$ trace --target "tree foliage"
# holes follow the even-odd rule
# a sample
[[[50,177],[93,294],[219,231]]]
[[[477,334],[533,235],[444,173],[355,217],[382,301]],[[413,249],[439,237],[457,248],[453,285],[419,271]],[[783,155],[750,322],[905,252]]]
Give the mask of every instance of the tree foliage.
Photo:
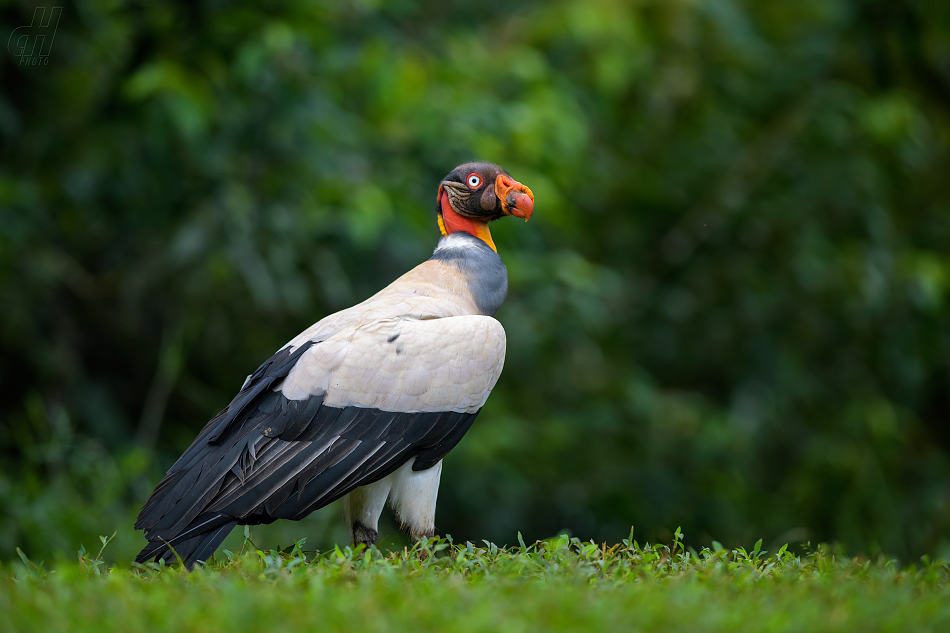
[[[950,549],[950,10],[937,0],[766,3],[734,0],[581,0],[493,4],[330,1],[284,3],[76,3],[65,8],[46,67],[24,67],[2,54],[0,213],[0,555],[75,548],[75,540],[120,527],[119,551],[137,549],[128,521],[160,474],[259,363],[311,322],[368,296],[426,257],[435,244],[434,195],[440,176],[471,157],[498,162],[535,191],[538,211],[528,226],[509,221],[493,225],[495,241],[510,271],[512,292],[498,316],[510,336],[506,371],[475,428],[445,464],[437,527],[464,539],[511,542],[518,529],[534,540],[567,528],[581,538],[616,541],[634,524],[650,539],[667,538],[676,524],[702,539],[745,544],[752,538],[838,540],[854,550],[909,556]],[[3,35],[32,16],[32,3],[3,8]]]

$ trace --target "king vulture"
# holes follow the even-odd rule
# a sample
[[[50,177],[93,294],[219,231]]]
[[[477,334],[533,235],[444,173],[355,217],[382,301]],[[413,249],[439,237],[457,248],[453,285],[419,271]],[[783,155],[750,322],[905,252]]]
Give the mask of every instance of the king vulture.
[[[137,562],[162,559],[171,564],[178,555],[188,567],[209,558],[235,525],[269,524],[277,519],[298,520],[342,497],[345,517],[355,544],[375,544],[379,517],[387,501],[412,537],[434,536],[436,501],[443,459],[470,428],[502,371],[506,348],[505,330],[493,317],[507,295],[507,273],[490,235],[487,222],[509,215],[529,220],[535,203],[532,192],[497,165],[479,162],[462,164],[446,176],[438,188],[436,211],[442,237],[431,257],[364,302],[324,318],[293,339],[251,374],[230,404],[209,422],[154,490],[134,525],[144,531],[149,544],[135,557]]]

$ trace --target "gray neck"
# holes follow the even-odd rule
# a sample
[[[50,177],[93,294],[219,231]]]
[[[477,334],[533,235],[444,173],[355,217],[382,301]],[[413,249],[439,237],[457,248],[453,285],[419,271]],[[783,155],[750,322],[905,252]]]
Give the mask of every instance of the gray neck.
[[[481,314],[493,316],[506,298],[508,287],[507,270],[498,254],[483,241],[465,232],[455,232],[441,239],[431,259],[438,260],[456,265],[468,283],[469,289]]]

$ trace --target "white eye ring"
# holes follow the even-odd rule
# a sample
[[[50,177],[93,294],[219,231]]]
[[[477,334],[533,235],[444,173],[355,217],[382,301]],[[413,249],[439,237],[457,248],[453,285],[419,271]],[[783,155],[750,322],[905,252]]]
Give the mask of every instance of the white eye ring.
[[[468,186],[474,189],[478,187],[482,183],[481,177],[473,173],[468,176],[467,182]]]

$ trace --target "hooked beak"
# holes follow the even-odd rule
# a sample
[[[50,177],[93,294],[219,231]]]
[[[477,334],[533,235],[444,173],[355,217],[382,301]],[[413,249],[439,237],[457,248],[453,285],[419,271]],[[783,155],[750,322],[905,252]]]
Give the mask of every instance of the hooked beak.
[[[528,221],[533,213],[534,199],[533,194],[529,188],[506,175],[502,174],[496,178],[495,193],[502,206],[503,212],[507,215],[523,218]]]

